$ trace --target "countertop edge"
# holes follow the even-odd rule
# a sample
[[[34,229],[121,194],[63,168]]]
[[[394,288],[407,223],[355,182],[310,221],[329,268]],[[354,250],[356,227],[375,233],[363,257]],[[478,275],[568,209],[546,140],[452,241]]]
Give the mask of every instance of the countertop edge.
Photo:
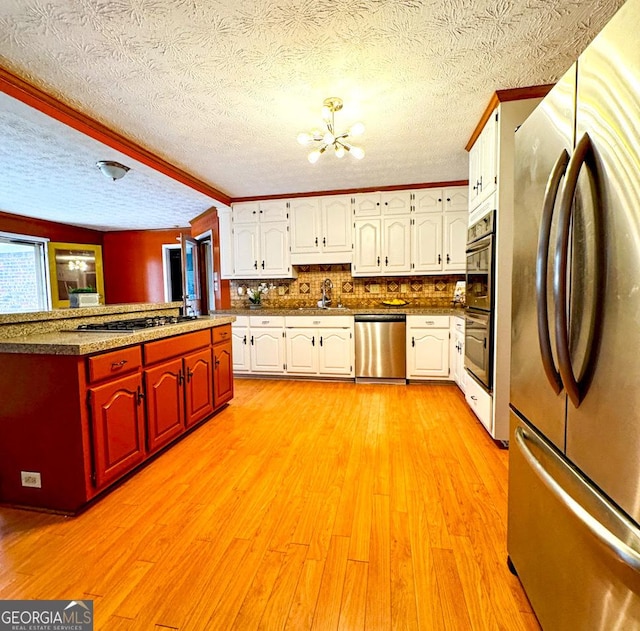
[[[146,342],[232,323],[236,318],[229,314],[217,314],[208,316],[202,316],[196,320],[124,333],[60,331],[0,339],[0,353],[21,354],[64,355],[82,356],[134,345]]]

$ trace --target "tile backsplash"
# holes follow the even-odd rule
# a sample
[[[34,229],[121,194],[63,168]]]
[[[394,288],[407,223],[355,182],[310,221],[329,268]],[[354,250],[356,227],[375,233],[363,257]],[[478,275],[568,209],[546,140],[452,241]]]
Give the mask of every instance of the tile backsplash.
[[[248,297],[238,294],[238,288],[255,287],[262,282],[273,284],[275,288],[262,298],[264,307],[283,308],[314,307],[321,298],[321,285],[325,279],[330,279],[333,285],[332,293],[332,306],[340,304],[346,307],[363,308],[378,306],[381,301],[400,297],[415,306],[436,307],[448,307],[452,305],[456,282],[464,279],[464,273],[456,275],[357,278],[351,277],[351,265],[313,265],[295,266],[299,276],[295,279],[280,279],[230,280],[232,308],[242,308],[248,306]]]

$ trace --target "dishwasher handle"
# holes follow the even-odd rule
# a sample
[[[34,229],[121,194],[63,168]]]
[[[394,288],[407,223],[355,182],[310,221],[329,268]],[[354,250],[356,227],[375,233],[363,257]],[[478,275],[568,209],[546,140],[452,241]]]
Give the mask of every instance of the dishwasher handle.
[[[406,314],[357,314],[353,317],[355,322],[406,322]]]

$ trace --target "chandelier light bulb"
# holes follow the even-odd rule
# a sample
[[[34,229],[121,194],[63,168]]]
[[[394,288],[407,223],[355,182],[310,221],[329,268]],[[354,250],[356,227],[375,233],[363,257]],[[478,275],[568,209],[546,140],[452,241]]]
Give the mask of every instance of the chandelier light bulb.
[[[315,164],[327,149],[332,149],[335,156],[340,159],[348,152],[352,153],[356,159],[364,158],[364,150],[358,147],[352,147],[349,143],[349,137],[360,135],[366,130],[361,122],[356,123],[345,132],[337,130],[335,123],[335,114],[343,108],[343,101],[337,97],[331,97],[323,100],[322,117],[326,128],[325,132],[314,130],[309,133],[304,132],[297,135],[297,141],[304,146],[315,142],[317,148],[308,154],[309,163]]]

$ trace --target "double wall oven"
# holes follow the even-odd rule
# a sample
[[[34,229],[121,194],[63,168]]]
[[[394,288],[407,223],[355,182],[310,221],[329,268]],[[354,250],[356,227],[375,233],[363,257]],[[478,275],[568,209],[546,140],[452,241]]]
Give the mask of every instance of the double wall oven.
[[[465,335],[465,352],[464,365],[468,372],[488,391],[492,391],[493,345],[492,341],[493,329],[493,309],[494,241],[495,211],[491,211],[469,228],[466,255],[466,299],[467,305]]]

